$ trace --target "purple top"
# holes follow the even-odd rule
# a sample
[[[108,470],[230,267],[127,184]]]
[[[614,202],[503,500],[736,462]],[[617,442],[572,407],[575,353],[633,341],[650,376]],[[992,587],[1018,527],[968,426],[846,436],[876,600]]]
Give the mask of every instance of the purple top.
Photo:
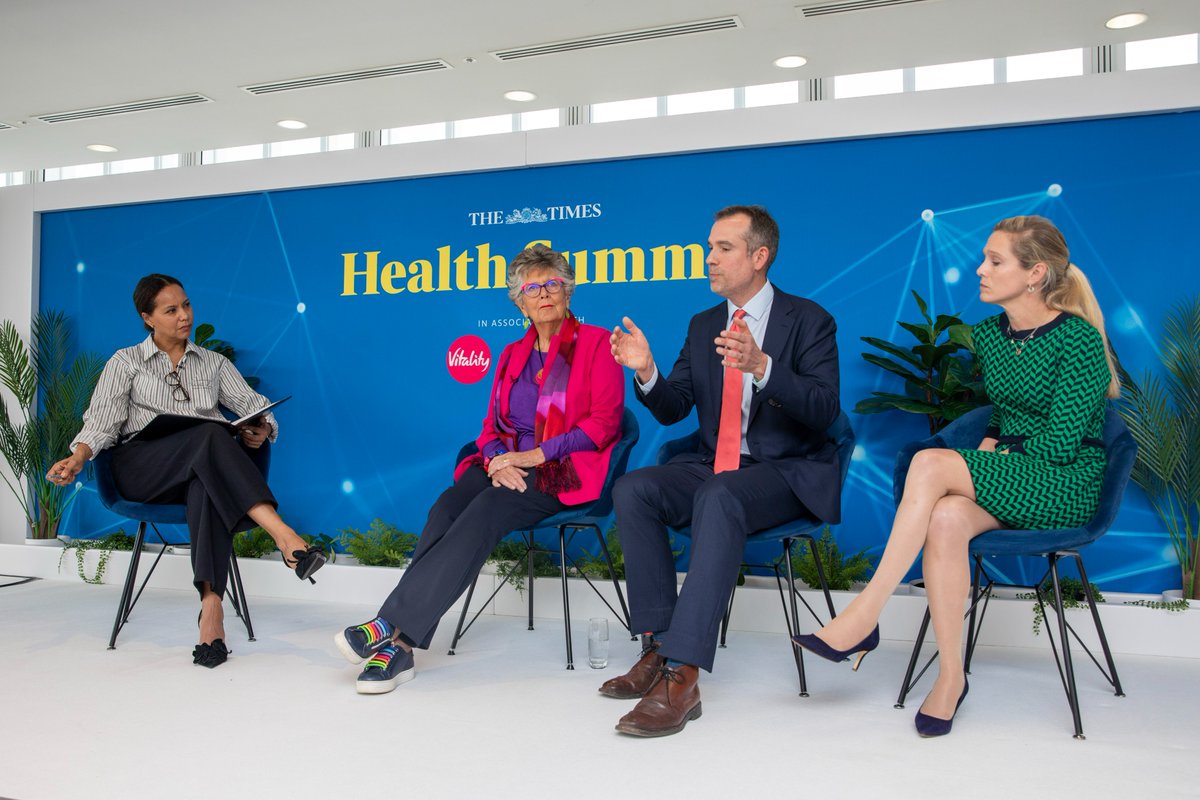
[[[543,368],[545,353],[534,350],[517,380],[510,389],[509,418],[516,431],[517,450],[526,451],[534,448],[536,413],[539,388],[536,379],[537,371]],[[543,441],[541,447],[547,461],[555,461],[575,451],[594,451],[597,445],[582,431],[577,427],[565,433]],[[504,448],[500,440],[496,439],[484,445],[482,453],[485,458],[492,458]]]

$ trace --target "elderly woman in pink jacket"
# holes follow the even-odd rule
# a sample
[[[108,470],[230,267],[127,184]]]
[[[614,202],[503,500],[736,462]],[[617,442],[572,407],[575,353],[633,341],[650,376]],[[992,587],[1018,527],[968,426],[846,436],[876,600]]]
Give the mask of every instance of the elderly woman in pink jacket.
[[[568,309],[575,286],[573,269],[561,254],[538,243],[518,254],[508,266],[508,295],[531,323],[525,335],[505,348],[497,365],[488,411],[476,442],[480,451],[458,464],[453,485],[442,493],[431,509],[411,563],[375,618],[337,633],[334,642],[351,663],[368,662],[355,683],[360,694],[383,694],[416,676],[412,648],[427,649],[441,617],[466,589],[500,539],[510,531],[528,528],[570,506],[591,502],[599,497],[613,447],[620,437],[624,391],[623,374],[611,355],[608,330],[580,323]]]

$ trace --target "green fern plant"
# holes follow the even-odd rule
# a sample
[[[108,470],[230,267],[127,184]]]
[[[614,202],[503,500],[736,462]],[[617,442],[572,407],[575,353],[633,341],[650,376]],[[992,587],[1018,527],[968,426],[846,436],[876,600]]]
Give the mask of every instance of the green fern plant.
[[[850,590],[854,583],[867,579],[875,569],[865,549],[848,557],[844,556],[833,537],[829,526],[824,526],[821,535],[816,541],[816,547],[828,585],[831,590]],[[799,539],[793,544],[791,556],[794,574],[811,587],[820,587],[820,581],[815,562],[808,539]]]
[[[1154,511],[1166,527],[1181,568],[1181,581],[1184,598],[1200,599],[1200,583],[1197,579],[1197,570],[1200,565],[1200,295],[1182,302],[1166,315],[1160,347],[1160,358],[1164,371],[1161,378],[1147,371],[1139,384],[1121,369],[1122,397],[1118,409],[1139,448],[1131,478],[1145,493]]]
[[[617,531],[617,527],[614,523],[608,529],[605,536],[606,545],[613,564],[613,572],[618,580],[625,580],[625,564],[623,551]],[[576,562],[579,572],[591,578],[597,578],[611,580],[610,572],[601,552],[593,554],[586,554],[580,557]],[[671,549],[673,558],[678,559],[685,550],[681,547],[676,548],[676,541],[674,535],[669,534],[668,545]]]
[[[31,536],[36,539],[55,539],[63,515],[77,494],[78,486],[64,487],[49,482],[45,477],[51,466],[68,455],[70,443],[82,427],[82,419],[103,366],[102,360],[95,353],[81,353],[72,358],[71,327],[65,314],[57,311],[42,311],[34,318],[29,346],[22,341],[14,323],[8,319],[0,324],[0,381],[16,400],[17,413],[9,412],[7,398],[0,398],[0,451],[8,468],[8,474],[0,470],[0,476],[21,505]]]
[[[501,540],[486,560],[498,566],[498,574],[504,575],[506,582],[519,593],[524,593],[526,583],[528,550],[524,539],[506,539]],[[556,577],[560,574],[558,564],[551,556],[549,551],[536,547],[532,551],[534,577]]]
[[[341,529],[340,541],[350,555],[357,559],[360,564],[370,566],[402,567],[406,565],[418,541],[418,535],[401,531],[397,528],[376,518],[365,533],[353,528]]]
[[[239,558],[255,559],[264,557],[274,552],[277,548],[275,543],[271,536],[261,527],[256,527],[247,531],[241,532],[234,536],[233,545],[234,554]]]

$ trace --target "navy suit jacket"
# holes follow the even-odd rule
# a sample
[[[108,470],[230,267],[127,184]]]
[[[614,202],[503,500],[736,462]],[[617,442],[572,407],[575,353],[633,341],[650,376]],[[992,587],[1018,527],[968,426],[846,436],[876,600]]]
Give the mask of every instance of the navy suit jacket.
[[[835,443],[825,433],[840,413],[838,356],[835,323],[831,315],[815,302],[781,292],[776,288],[761,349],[772,358],[772,372],[765,388],[753,390],[746,439],[752,457],[777,468],[797,498],[819,519],[832,523],[840,521],[840,473]],[[699,420],[699,450],[675,456],[672,461],[712,461],[715,454],[724,372],[713,342],[727,324],[727,303],[722,303],[691,318],[687,338],[668,377],[661,375],[648,394],[637,388],[635,394],[661,424],[670,425],[686,418],[694,406]]]

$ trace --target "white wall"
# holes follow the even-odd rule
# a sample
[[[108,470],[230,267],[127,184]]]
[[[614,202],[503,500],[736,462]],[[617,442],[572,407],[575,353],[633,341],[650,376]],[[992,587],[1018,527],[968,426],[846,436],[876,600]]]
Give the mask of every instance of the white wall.
[[[0,319],[12,320],[23,337],[28,338],[32,311],[36,302],[34,276],[36,270],[38,233],[37,216],[34,210],[34,186],[21,186],[0,190]],[[0,542],[15,542],[24,539],[26,528],[20,507],[6,486],[0,485]],[[10,413],[16,410],[15,402],[7,390],[0,388],[0,398],[7,402]],[[5,466],[0,465],[0,469],[12,480]]]
[[[11,318],[27,334],[31,309],[36,305],[38,214],[43,211],[385,179],[774,144],[1105,117],[1200,108],[1200,65],[1088,76],[729,111],[376,148],[58,182],[0,189],[0,318]],[[19,542],[25,530],[14,500],[0,497],[0,542]]]

